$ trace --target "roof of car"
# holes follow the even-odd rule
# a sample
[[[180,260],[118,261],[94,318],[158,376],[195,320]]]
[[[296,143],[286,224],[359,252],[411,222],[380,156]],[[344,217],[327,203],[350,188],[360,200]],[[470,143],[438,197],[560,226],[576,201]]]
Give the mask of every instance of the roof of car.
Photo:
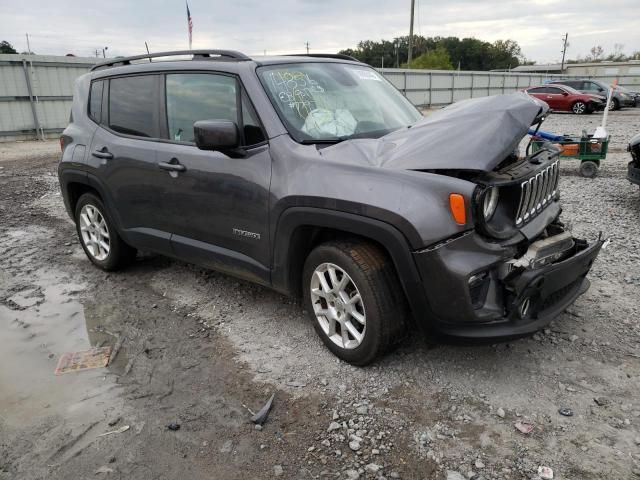
[[[95,65],[90,71],[100,71],[117,67],[131,67],[141,65],[155,64],[153,69],[158,69],[158,62],[164,67],[179,64],[182,69],[187,65],[193,68],[195,62],[215,62],[216,64],[250,62],[260,65],[267,65],[291,63],[322,62],[337,62],[360,63],[357,59],[346,55],[338,54],[312,54],[302,55],[298,54],[274,56],[260,56],[250,57],[240,52],[229,50],[189,50],[185,51],[174,51],[125,57],[117,57]],[[151,68],[147,66],[144,70]]]

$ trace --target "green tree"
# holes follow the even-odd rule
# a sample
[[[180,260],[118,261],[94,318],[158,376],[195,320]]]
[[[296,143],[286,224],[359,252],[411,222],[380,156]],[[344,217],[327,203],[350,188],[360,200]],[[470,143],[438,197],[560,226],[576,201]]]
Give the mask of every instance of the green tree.
[[[441,44],[433,50],[424,53],[416,58],[414,58],[408,66],[408,68],[419,69],[451,70],[454,68],[451,62],[448,51]]]
[[[0,44],[0,53],[5,54],[14,54],[18,53],[12,45],[7,41],[1,41]]]
[[[448,53],[450,64],[455,68],[459,67],[463,70],[484,70],[513,68],[519,65],[523,58],[520,46],[514,40],[499,40],[492,44],[475,38],[441,37],[431,37],[413,36],[413,58],[416,59],[425,53],[433,51],[442,46]],[[375,67],[381,66],[383,56],[385,67],[406,64],[408,59],[408,36],[396,37],[391,41],[386,40],[376,41],[367,40],[359,42],[356,48],[341,51]]]

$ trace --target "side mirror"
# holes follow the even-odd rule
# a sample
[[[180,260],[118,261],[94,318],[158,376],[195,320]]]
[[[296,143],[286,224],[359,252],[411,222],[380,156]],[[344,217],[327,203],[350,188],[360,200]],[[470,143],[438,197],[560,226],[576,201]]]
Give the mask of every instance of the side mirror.
[[[569,95],[568,92],[564,91],[563,90],[562,95],[566,97],[567,96]]]
[[[238,128],[235,122],[224,120],[202,120],[194,122],[194,134],[196,146],[202,150],[220,151],[231,156],[240,156],[243,151],[239,148],[240,138]]]

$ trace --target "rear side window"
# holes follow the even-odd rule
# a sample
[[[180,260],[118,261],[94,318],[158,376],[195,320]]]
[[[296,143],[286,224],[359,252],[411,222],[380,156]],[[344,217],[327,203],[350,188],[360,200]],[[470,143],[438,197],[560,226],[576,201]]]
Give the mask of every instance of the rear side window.
[[[99,124],[101,121],[102,99],[104,85],[104,81],[94,81],[91,85],[90,91],[89,102],[89,117]]]
[[[120,133],[142,137],[159,138],[158,130],[159,104],[157,92],[158,79],[156,75],[137,76],[116,78],[110,79],[109,94],[109,128]]]

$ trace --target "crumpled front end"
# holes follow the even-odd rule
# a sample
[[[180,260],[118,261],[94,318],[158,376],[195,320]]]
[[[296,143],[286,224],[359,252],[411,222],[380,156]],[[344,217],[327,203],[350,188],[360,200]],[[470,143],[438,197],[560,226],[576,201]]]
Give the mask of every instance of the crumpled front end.
[[[586,276],[604,243],[600,238],[590,246],[586,241],[572,237],[560,223],[552,223],[541,238],[530,244],[523,254],[521,246],[489,242],[476,232],[469,232],[462,236],[413,254],[422,277],[424,289],[433,317],[431,321],[438,330],[451,335],[467,337],[493,337],[517,335],[535,331],[551,321],[588,289],[589,283]],[[436,279],[431,275],[437,271]]]
[[[605,242],[601,238],[592,243],[573,237],[560,220],[559,183],[559,158],[557,149],[546,147],[526,158],[517,160],[493,171],[473,177],[478,186],[475,197],[475,228],[459,236],[415,252],[414,257],[422,278],[425,295],[430,306],[433,324],[441,331],[452,335],[470,337],[488,337],[518,335],[534,331],[547,324],[589,288],[587,274]],[[485,199],[492,194],[495,201],[487,213]]]

